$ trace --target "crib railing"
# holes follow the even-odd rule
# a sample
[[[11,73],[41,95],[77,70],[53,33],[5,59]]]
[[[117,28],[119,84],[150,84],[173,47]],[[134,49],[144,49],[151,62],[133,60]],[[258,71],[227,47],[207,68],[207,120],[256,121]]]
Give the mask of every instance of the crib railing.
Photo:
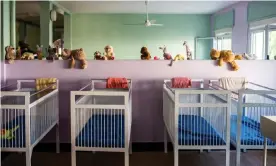
[[[53,90],[47,93],[44,93],[44,90],[48,89],[52,86],[46,88],[41,91],[43,95],[39,92],[34,93],[34,89],[24,88],[21,85],[24,80],[20,80],[17,84],[17,88],[13,90],[7,91],[1,91],[1,127],[4,131],[6,133],[1,140],[1,146],[3,151],[26,151],[26,147],[33,148],[54,126],[54,125],[58,123],[59,116],[58,105],[58,89]],[[25,82],[34,82],[34,80],[25,80]],[[58,84],[57,82],[55,86]]]
[[[72,146],[73,150],[88,151],[108,151],[125,152],[129,147],[130,136],[131,126],[131,90],[125,91],[97,90],[93,89],[92,91],[71,91],[71,136]]]
[[[169,135],[174,145],[175,146],[179,146],[180,149],[227,149],[230,141],[230,92],[226,91],[195,89],[175,89],[172,92],[168,87],[164,85],[163,94],[163,115],[165,126],[167,127]],[[197,132],[197,139],[193,139],[189,138],[189,134],[184,134],[180,132],[186,130],[186,129],[190,130],[191,129]],[[206,137],[210,137],[211,141],[207,143],[201,140],[208,138]],[[213,129],[212,131],[208,129],[205,125],[209,124]],[[186,120],[193,124],[192,127],[185,123]],[[218,94],[224,96],[224,99],[216,96]],[[200,136],[200,132],[206,131],[208,132]],[[210,136],[206,136],[203,135],[206,134]]]

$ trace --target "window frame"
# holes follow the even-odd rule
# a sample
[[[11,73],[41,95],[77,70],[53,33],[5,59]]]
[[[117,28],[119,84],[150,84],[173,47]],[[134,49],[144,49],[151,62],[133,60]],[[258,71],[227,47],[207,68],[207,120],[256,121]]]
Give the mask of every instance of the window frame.
[[[247,52],[249,52],[249,54],[252,54],[251,50],[252,44],[252,38],[251,40],[252,33],[254,33],[262,31],[264,32],[264,42],[263,44],[264,48],[263,53],[262,60],[270,60],[268,59],[267,59],[269,47],[269,32],[271,31],[275,31],[276,29],[276,17],[268,19],[253,22],[249,24],[248,33],[248,41]]]
[[[231,41],[231,49],[230,47],[231,51],[233,47],[232,42],[232,28],[223,28],[225,29],[216,30],[215,33],[215,37],[217,50],[219,47],[219,42],[217,41],[221,40],[221,50],[223,47],[223,40],[226,39],[230,39]]]

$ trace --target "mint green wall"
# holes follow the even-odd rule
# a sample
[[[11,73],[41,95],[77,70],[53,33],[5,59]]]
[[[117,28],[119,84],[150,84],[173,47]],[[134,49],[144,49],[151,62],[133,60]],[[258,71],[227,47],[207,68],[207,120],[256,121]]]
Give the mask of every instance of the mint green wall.
[[[2,30],[2,34],[1,38],[2,40],[1,44],[2,42],[1,48],[2,46],[2,52],[1,59],[4,59],[5,53],[5,47],[11,44],[11,37],[10,20],[11,16],[10,13],[11,3],[8,1],[1,1],[2,5],[0,6],[2,7],[1,12],[2,16],[1,21],[2,25],[1,30]]]
[[[234,10],[231,10],[231,11],[224,13],[216,15],[215,16],[214,25],[214,29],[216,30],[226,28],[232,28],[234,24]]]
[[[113,46],[116,55],[116,59],[140,59],[140,50],[142,46],[147,46],[151,53],[152,57],[157,56],[162,57],[162,51],[158,49],[159,46],[166,45],[169,52],[174,56],[179,53],[185,53],[185,50],[183,46],[183,41],[186,40],[189,44],[194,53],[194,47],[195,37],[208,37],[211,35],[210,24],[210,15],[150,15],[150,18],[157,20],[157,23],[161,23],[165,25],[164,27],[151,27],[137,26],[123,25],[127,24],[143,23],[146,15],[139,14],[72,14],[72,48],[84,48],[85,51],[89,59],[93,58],[94,51],[104,51],[104,47],[109,44]],[[201,49],[205,50],[208,54],[205,56],[209,58],[210,44],[206,44],[202,45]]]
[[[257,21],[264,19],[273,18],[271,17],[276,17],[276,1],[261,1],[257,2],[249,2],[248,7],[248,22]]]

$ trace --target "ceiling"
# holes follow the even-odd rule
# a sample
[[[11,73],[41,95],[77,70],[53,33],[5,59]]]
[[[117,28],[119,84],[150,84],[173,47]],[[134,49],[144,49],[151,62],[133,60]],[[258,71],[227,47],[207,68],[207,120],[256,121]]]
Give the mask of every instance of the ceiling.
[[[16,19],[19,21],[23,21],[26,23],[33,24],[31,25],[39,26],[40,24],[40,6],[38,1],[16,1]],[[64,16],[58,13],[57,17],[57,21],[53,22],[53,27],[56,28],[63,28],[64,22]]]
[[[224,8],[239,2],[238,0],[230,1],[223,0],[217,1],[168,1],[164,1],[149,0],[149,13],[164,14],[211,14],[216,12]],[[146,12],[145,1],[135,1],[127,0],[129,1],[115,0],[110,0],[108,1],[104,0],[98,1],[92,0],[90,1],[58,1],[59,4],[67,9],[73,13],[141,13],[141,14]],[[39,1],[16,1],[16,8],[17,20],[22,20],[40,26],[40,8]],[[54,24],[54,27],[63,27],[63,15],[58,15],[57,20]]]
[[[235,0],[231,1],[222,0],[218,1],[170,1],[149,1],[149,13],[164,14],[211,14],[216,12],[222,9],[240,1]],[[131,0],[125,1],[104,1],[106,0],[98,1],[93,0],[91,1],[59,1],[58,3],[66,8],[70,11],[74,13],[144,13],[146,10],[145,5],[145,1],[129,1]]]

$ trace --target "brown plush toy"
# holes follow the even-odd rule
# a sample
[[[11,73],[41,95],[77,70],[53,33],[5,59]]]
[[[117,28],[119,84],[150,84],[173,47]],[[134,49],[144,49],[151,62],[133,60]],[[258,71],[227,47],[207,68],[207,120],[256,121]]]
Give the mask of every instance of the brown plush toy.
[[[80,61],[81,63],[81,68],[83,69],[87,68],[86,54],[85,53],[83,49],[81,47],[80,49],[76,49],[71,51],[71,55],[70,58],[71,56],[70,68],[73,68],[75,65],[75,59]]]
[[[6,52],[5,57],[5,58],[8,62],[10,64],[14,63],[14,61],[16,58],[16,53],[15,49],[11,46],[7,46],[5,49]]]
[[[140,52],[141,54],[141,60],[150,60],[151,58],[150,54],[147,48],[148,47],[142,47]]]
[[[213,49],[212,49],[210,53],[211,59],[216,60],[218,60],[218,66],[222,66],[224,62],[227,63],[229,63],[234,71],[236,71],[240,68],[239,67],[235,61],[235,60],[239,60],[240,58],[240,56],[238,55],[234,55],[234,53],[230,50],[224,50],[220,51]]]
[[[62,56],[61,56],[63,60],[66,60],[70,59],[71,54],[71,50],[69,49],[63,49]]]
[[[94,53],[94,60],[105,60],[105,56],[104,58],[101,54],[101,52],[97,51]]]

